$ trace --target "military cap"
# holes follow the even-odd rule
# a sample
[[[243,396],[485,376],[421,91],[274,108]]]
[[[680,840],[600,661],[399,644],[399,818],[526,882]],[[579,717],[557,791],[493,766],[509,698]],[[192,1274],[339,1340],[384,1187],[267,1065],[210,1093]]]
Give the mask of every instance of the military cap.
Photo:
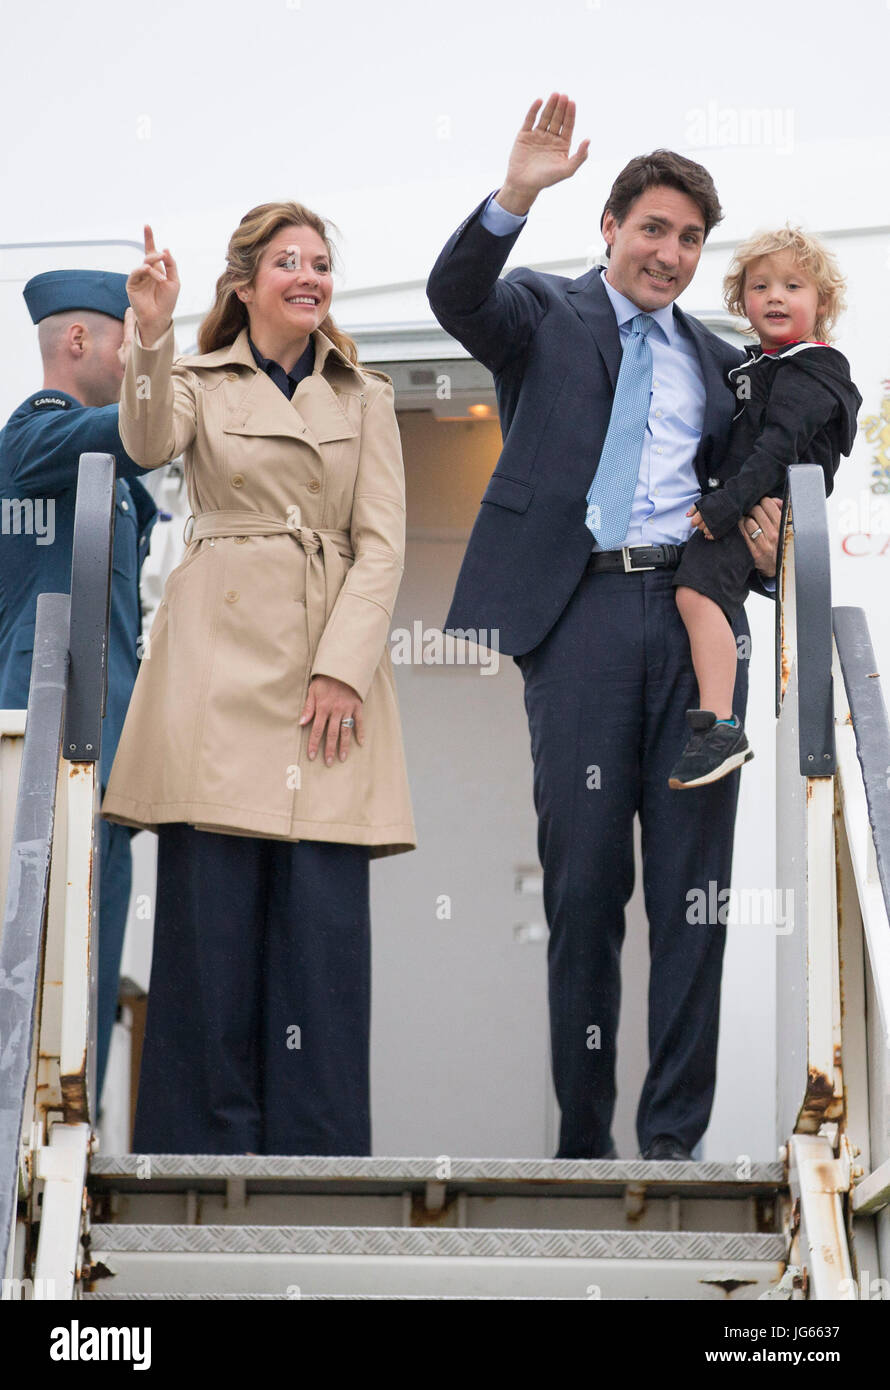
[[[126,288],[127,275],[108,271],[75,269],[44,272],[31,278],[24,287],[23,293],[33,323],[37,324],[44,318],[64,311],[78,309],[100,312],[122,321],[129,304]]]

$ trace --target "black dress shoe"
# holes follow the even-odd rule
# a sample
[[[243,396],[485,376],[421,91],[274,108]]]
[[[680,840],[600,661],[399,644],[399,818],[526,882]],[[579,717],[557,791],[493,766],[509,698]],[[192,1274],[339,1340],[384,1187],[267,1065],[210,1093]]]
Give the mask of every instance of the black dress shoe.
[[[685,1146],[671,1136],[657,1136],[640,1155],[643,1160],[652,1161],[692,1161],[692,1154]]]

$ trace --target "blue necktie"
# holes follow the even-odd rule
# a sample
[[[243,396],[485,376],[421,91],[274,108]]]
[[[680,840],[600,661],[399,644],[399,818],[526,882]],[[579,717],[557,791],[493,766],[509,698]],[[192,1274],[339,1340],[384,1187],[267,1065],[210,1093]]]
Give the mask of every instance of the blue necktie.
[[[642,312],[631,319],[631,331],[625,343],[607,432],[596,473],[587,495],[588,508],[585,523],[603,550],[616,549],[626,538],[638,475],[649,410],[652,378],[652,355],[647,336],[655,321],[651,315]]]

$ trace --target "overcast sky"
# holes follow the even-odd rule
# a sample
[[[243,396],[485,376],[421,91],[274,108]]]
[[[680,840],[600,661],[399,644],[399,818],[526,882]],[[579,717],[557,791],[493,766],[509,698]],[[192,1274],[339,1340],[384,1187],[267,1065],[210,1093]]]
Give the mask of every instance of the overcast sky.
[[[887,221],[890,7],[886,0],[748,0],[745,4],[692,0],[676,5],[639,0],[447,0],[429,4],[395,0],[158,0],[88,0],[76,5],[55,0],[5,0],[2,19],[6,61],[0,99],[4,161],[2,242],[103,237],[137,240],[146,219],[181,263],[183,312],[204,308],[220,270],[227,238],[245,211],[258,202],[294,196],[339,224],[343,266],[340,287],[423,278],[449,232],[502,177],[510,145],[530,101],[557,87],[578,99],[577,137],[592,137],[591,157],[573,181],[543,195],[523,239],[523,259],[559,259],[596,246],[599,215],[611,179],[628,157],[661,144],[704,161],[713,172],[728,216],[720,235],[741,236],[763,221],[790,218],[823,227]],[[21,264],[8,252],[2,264],[7,282]],[[127,252],[108,255],[111,268],[129,269]]]

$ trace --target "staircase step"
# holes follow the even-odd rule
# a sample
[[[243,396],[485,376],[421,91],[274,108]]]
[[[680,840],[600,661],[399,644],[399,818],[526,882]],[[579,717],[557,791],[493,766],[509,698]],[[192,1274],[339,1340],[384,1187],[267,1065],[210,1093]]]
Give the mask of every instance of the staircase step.
[[[95,1250],[154,1253],[169,1252],[380,1256],[401,1255],[509,1256],[514,1257],[687,1259],[784,1258],[784,1239],[781,1235],[713,1232],[658,1231],[630,1232],[625,1231],[462,1229],[384,1227],[368,1228],[343,1227],[211,1226],[95,1224],[91,1229],[91,1244]]]
[[[398,1157],[342,1157],[151,1154],[97,1155],[91,1157],[89,1181],[92,1191],[221,1190],[232,1179],[245,1180],[250,1191],[324,1191],[348,1193],[422,1191],[427,1183],[444,1183],[450,1189],[472,1189],[480,1195],[545,1192],[578,1195],[620,1193],[630,1184],[642,1184],[665,1195],[675,1192],[710,1197],[773,1194],[785,1187],[787,1180],[782,1163],[671,1162],[635,1160],[591,1160]]]
[[[553,1301],[545,1295],[425,1294],[301,1294],[300,1301],[537,1301]],[[82,1301],[166,1301],[215,1300],[294,1301],[283,1294],[219,1293],[115,1293],[89,1292],[81,1295]],[[585,1297],[574,1301],[588,1301]]]
[[[91,1229],[91,1259],[115,1275],[113,1292],[161,1293],[274,1294],[295,1298],[305,1295],[408,1294],[633,1298],[756,1298],[781,1277],[786,1244],[782,1235],[687,1231],[615,1231],[399,1227],[329,1227],[133,1225],[99,1223]]]

